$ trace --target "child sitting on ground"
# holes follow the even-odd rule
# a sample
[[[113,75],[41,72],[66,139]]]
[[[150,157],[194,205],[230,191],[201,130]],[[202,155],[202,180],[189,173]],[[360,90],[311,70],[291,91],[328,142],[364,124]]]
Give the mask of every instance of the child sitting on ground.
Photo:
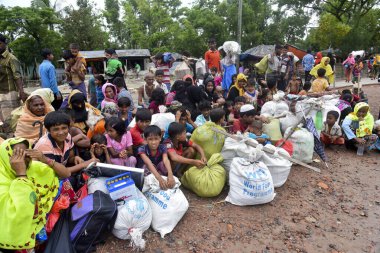
[[[201,112],[201,114],[197,116],[197,117],[194,123],[198,126],[197,127],[201,126],[208,121],[209,121],[209,118],[210,112],[212,108],[211,103],[208,101],[201,101],[198,106],[198,108]]]
[[[219,107],[223,106],[226,102],[223,96],[223,92],[224,92],[222,87],[220,86],[216,86],[215,89],[214,103],[213,105],[214,109],[215,107]]]
[[[186,135],[186,130],[184,126],[176,122],[172,122],[169,126],[168,130],[169,138],[162,143],[165,144],[168,151],[168,155],[171,161],[172,167],[175,173],[178,177],[182,176],[185,171],[183,171],[184,167],[181,165],[191,165],[196,167],[201,168],[205,166],[207,162],[203,149],[198,145],[187,140]],[[199,153],[201,158],[200,160],[194,159],[197,152]]]
[[[309,91],[311,87],[311,85],[310,81],[306,81],[304,85],[303,86],[302,90],[298,93],[298,95],[303,96],[307,96]]]
[[[298,79],[297,81],[297,77],[296,74],[293,74],[291,79],[288,84],[288,88],[287,92],[290,94],[292,94],[297,95],[299,91],[299,84],[300,86]]]
[[[258,93],[255,88],[255,80],[251,78],[252,79],[249,79],[245,88],[246,90],[244,96],[246,99],[246,103],[251,104],[255,106],[257,102]]]
[[[329,84],[326,78],[325,79],[326,70],[322,68],[321,68],[317,70],[317,74],[318,76],[313,82],[311,88],[311,92],[316,93],[322,93],[325,91],[330,91]]]
[[[150,99],[150,103],[148,108],[151,112],[153,114],[160,113],[159,107],[161,106],[165,106],[165,93],[163,89],[159,88],[155,88],[152,92],[151,98]]]
[[[185,126],[185,127],[187,134],[187,135],[191,135],[193,132],[197,127],[197,125],[192,121],[190,112],[183,107],[182,107],[174,111],[175,117],[175,122],[177,122]],[[168,130],[167,128],[162,139],[166,140],[169,137]]]
[[[98,162],[112,164],[111,160],[107,147],[107,139],[105,135],[95,134],[91,139],[91,150],[90,148],[91,157],[92,159],[96,159],[100,161]]]
[[[130,129],[130,132],[132,137],[134,153],[136,153],[138,147],[142,145],[145,145],[146,143],[142,136],[144,131],[146,127],[150,125],[151,121],[152,115],[149,109],[143,108],[139,108],[136,113],[135,118],[136,123],[134,127]]]
[[[330,111],[327,113],[326,122],[324,122],[324,123],[320,138],[323,143],[327,146],[331,144],[338,145],[343,145],[345,142],[343,136],[341,127],[338,124],[339,113],[335,111]]]
[[[234,119],[239,119],[240,117],[240,113],[239,115],[240,109],[241,107],[246,104],[246,98],[242,96],[239,96],[234,99]]]
[[[168,158],[167,150],[166,145],[160,144],[161,140],[161,130],[158,126],[152,125],[144,128],[144,137],[147,144],[142,146],[138,148],[139,160],[139,165],[143,165],[142,168],[144,168],[145,175],[153,174],[158,181],[161,189],[165,190],[174,187],[175,183],[171,166],[170,162]],[[162,176],[167,176],[167,180],[163,180]]]
[[[346,94],[342,94],[337,104],[336,105],[339,109],[341,113],[340,119],[339,121],[339,125],[341,125],[341,123],[349,113],[353,112],[353,109],[351,104],[353,99],[351,93],[344,93]]]
[[[250,128],[250,132],[248,136],[253,139],[257,140],[260,144],[266,145],[267,144],[271,144],[270,139],[270,137],[262,132],[262,130],[263,124],[261,120],[254,120]]]
[[[106,133],[108,153],[109,151],[111,158],[112,164],[131,167],[135,167],[137,162],[136,158],[133,155],[132,144],[133,146],[132,140],[131,133],[126,130],[124,121],[116,117],[113,117],[106,120],[106,127],[107,135]]]
[[[120,118],[123,122],[124,120],[125,128],[127,128],[133,119],[132,111],[130,109],[131,104],[131,100],[130,99],[126,97],[121,97],[123,98],[118,99],[118,118]]]

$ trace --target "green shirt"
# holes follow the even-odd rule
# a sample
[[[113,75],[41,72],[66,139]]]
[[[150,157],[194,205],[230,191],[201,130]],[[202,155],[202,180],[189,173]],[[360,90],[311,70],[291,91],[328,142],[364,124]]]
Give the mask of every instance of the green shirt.
[[[11,91],[15,91],[17,90],[16,81],[17,80],[22,77],[21,76],[21,67],[20,63],[17,58],[6,49],[1,55],[0,53],[0,94],[5,94],[10,92]]]
[[[112,59],[112,58],[108,60],[107,65],[106,74],[112,75],[116,75],[114,74],[116,73],[118,69],[122,68],[122,63],[117,59]]]

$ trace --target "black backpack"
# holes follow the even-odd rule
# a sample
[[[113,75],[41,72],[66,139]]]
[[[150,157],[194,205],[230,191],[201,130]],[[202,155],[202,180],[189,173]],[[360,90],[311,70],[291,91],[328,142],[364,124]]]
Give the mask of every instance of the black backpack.
[[[117,215],[117,206],[110,196],[100,191],[95,191],[94,193],[87,196],[72,207],[71,212],[70,239],[77,253],[85,253],[95,251],[98,243],[104,242],[107,231],[112,231]]]

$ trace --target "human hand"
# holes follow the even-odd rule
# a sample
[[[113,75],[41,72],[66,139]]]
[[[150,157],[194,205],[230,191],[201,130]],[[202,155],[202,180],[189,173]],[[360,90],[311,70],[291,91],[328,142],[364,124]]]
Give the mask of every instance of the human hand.
[[[205,165],[207,164],[207,158],[204,156],[202,156],[201,159],[202,162],[206,164]]]
[[[191,114],[187,109],[186,111],[186,115],[187,121],[191,121]]]
[[[167,185],[169,189],[170,187],[170,189],[174,187],[175,185],[175,181],[173,176],[171,175],[172,176],[168,176],[167,179]]]
[[[84,162],[84,161],[81,157],[77,156],[75,156],[74,159],[74,164],[76,165]]]
[[[336,136],[332,136],[331,139],[331,143],[334,143],[337,139],[337,137]]]
[[[24,150],[21,149],[16,147],[13,151],[13,155],[10,158],[10,163],[11,167],[16,173],[16,175],[26,175],[26,167],[25,158],[25,154]]]
[[[29,149],[25,150],[25,152],[26,156],[30,157],[30,158],[41,162],[46,164],[47,162],[47,160],[43,153],[39,150],[32,149]]]
[[[363,138],[355,138],[355,140],[358,144],[362,145],[366,143],[366,140]]]
[[[158,179],[160,188],[163,190],[167,190],[168,188],[167,181],[166,181],[160,176]]]
[[[193,165],[200,169],[204,167],[205,165],[205,163],[203,161],[199,160],[193,160]]]
[[[123,159],[127,158],[127,150],[124,150],[119,153],[119,157]]]
[[[20,91],[19,93],[19,97],[24,103],[28,97],[28,96],[24,91]]]

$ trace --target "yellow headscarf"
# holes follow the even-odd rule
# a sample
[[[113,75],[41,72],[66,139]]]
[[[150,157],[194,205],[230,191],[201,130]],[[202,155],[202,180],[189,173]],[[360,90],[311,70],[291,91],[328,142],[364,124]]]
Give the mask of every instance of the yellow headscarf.
[[[243,81],[247,82],[247,77],[242,73],[241,73],[237,75],[237,77],[236,81],[233,86],[231,86],[230,91],[232,87],[234,87],[239,91],[239,96],[243,96],[245,92],[245,91],[243,87],[241,89],[238,85],[238,82],[243,80]]]
[[[356,130],[356,136],[360,138],[365,136],[370,134],[371,136],[374,125],[374,119],[371,113],[370,112],[370,108],[368,104],[364,102],[359,102],[361,103],[356,104],[354,110],[354,112],[350,113],[347,117],[353,121],[359,121],[359,127]],[[357,115],[358,111],[363,108],[368,108],[368,111],[366,115],[362,121],[360,121]]]
[[[310,72],[311,75],[317,78],[318,76],[317,72],[318,70],[318,69],[322,68],[326,70],[326,74],[325,75],[328,79],[330,84],[333,84],[334,82],[334,73],[332,69],[330,64],[329,63],[326,67],[325,62],[326,60],[330,60],[330,58],[328,57],[323,57],[321,61],[318,65],[314,66],[312,70]]]
[[[58,192],[59,182],[54,170],[45,164],[37,161],[30,162],[26,171],[27,178],[18,178],[10,163],[10,158],[13,153],[12,146],[20,143],[24,143],[30,148],[28,141],[22,138],[12,138],[4,141],[0,146],[0,208],[1,212],[0,219],[1,228],[0,233],[0,248],[11,249],[15,250],[22,249],[29,249],[34,247],[36,236],[44,226],[46,222],[46,216],[49,212],[53,204],[55,198]]]

